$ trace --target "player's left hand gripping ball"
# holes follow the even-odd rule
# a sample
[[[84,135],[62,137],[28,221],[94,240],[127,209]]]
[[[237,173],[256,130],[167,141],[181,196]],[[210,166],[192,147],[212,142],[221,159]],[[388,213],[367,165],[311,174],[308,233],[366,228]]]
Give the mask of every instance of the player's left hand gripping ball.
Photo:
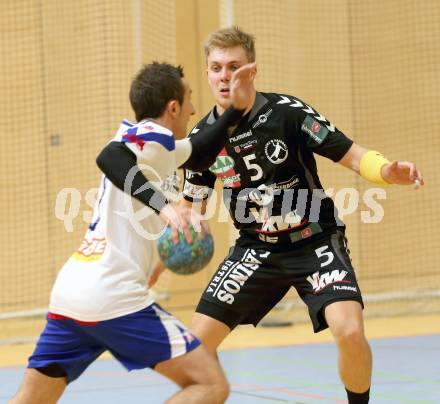
[[[200,233],[196,232],[191,224],[189,228],[193,240],[191,244],[187,242],[182,232],[179,232],[179,240],[177,244],[174,243],[172,237],[172,229],[169,225],[158,240],[157,245],[160,258],[168,269],[175,273],[183,275],[187,275],[195,273],[203,269],[209,262],[213,256],[214,246],[213,239],[210,233],[206,232],[202,239]]]

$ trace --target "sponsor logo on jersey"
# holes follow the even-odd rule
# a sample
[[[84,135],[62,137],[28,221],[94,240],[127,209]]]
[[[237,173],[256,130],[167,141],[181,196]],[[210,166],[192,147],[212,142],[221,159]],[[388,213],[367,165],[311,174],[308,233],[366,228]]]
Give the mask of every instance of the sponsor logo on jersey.
[[[274,198],[273,189],[269,187],[267,187],[263,184],[256,189],[253,189],[247,196],[248,200],[260,206],[266,206],[272,203],[272,202]]]
[[[229,138],[229,142],[232,143],[239,141],[253,135],[252,131],[250,130],[244,133],[240,134],[233,136]]]
[[[206,289],[206,293],[211,294],[220,301],[230,305],[234,302],[236,296],[247,281],[258,269],[262,263],[261,258],[267,258],[270,254],[270,252],[257,252],[252,249],[248,249],[239,261],[233,261],[227,260],[217,272]]]
[[[165,180],[161,182],[160,186],[161,190],[165,193],[165,196],[170,199],[173,199],[178,195],[180,186],[180,179],[178,175],[174,174],[165,178]]]
[[[311,228],[306,228],[300,231],[302,238],[307,238],[311,236],[312,236],[313,233]]]
[[[321,125],[316,121],[314,122],[313,123],[311,129],[313,133],[317,133],[321,129]]]
[[[216,174],[222,174],[227,172],[231,170],[235,166],[235,162],[234,161],[230,156],[226,155],[218,155],[215,162],[209,169],[210,171]]]
[[[185,169],[185,178],[189,180],[196,177],[201,177],[202,175],[201,173],[197,172],[187,169]]]
[[[183,193],[188,196],[194,199],[204,199],[208,196],[209,192],[209,187],[202,185],[198,185],[192,184],[188,182],[185,182]]]
[[[275,189],[291,189],[297,185],[299,184],[299,179],[297,176],[293,176],[288,180],[270,185]]]
[[[316,120],[311,116],[307,115],[302,124],[301,130],[309,135],[316,143],[320,144],[324,141],[330,131],[327,128],[323,126]]]
[[[258,236],[260,240],[264,242],[269,243],[275,244],[278,243],[279,237],[277,236],[268,235],[263,233],[260,233]]]
[[[260,206],[264,206],[268,205],[273,202],[274,196],[274,189],[272,186],[268,186],[264,184],[262,184],[256,188],[251,189],[246,195],[238,195],[237,200],[247,201],[252,202]]]
[[[252,139],[242,144],[234,146],[234,150],[237,154],[243,151],[248,151],[252,149],[256,146],[257,142],[257,139]]]
[[[348,272],[344,270],[332,270],[334,271],[324,273],[320,275],[318,270],[311,276],[307,276],[307,280],[312,286],[315,293],[318,293],[326,287],[332,284],[341,282],[346,283],[352,283],[344,280]]]
[[[266,143],[265,148],[265,153],[268,160],[274,164],[280,164],[285,161],[288,156],[288,150],[287,146],[285,142],[279,139],[272,139]]]
[[[215,163],[208,169],[212,172],[221,180],[224,182],[224,186],[233,188],[240,187],[241,183],[240,174],[237,174],[234,169],[235,163],[233,159],[228,155],[224,147],[217,157]]]
[[[253,124],[252,128],[256,128],[257,127],[261,124],[263,124],[267,122],[268,118],[271,114],[273,110],[271,109],[269,109],[266,113],[259,116],[257,121]]]
[[[311,222],[307,227],[299,231],[296,231],[289,234],[290,239],[292,243],[294,243],[300,240],[310,237],[315,234],[322,232],[322,229],[317,222]]]
[[[274,195],[282,195],[282,192],[275,192],[290,189],[299,184],[299,178],[296,176],[292,176],[289,180],[269,185],[263,184],[260,185],[256,188],[250,188],[248,193],[244,195],[240,195],[236,198],[239,200],[252,202],[260,206],[266,206],[273,202],[274,198]]]
[[[236,175],[229,176],[219,177],[223,182],[225,187],[236,188],[241,186],[241,178],[240,174],[234,174]]]
[[[266,207],[259,208],[261,209],[250,208],[250,213],[254,216],[256,223],[261,223],[261,228],[256,230],[258,233],[273,234],[286,231],[292,230],[302,225],[303,225],[304,220],[301,216],[297,214],[296,210],[287,213],[283,215],[270,215],[270,210]]]
[[[90,239],[84,238],[78,250],[72,256],[74,259],[85,262],[94,262],[100,260],[106,248],[107,243],[105,238],[94,238]]]

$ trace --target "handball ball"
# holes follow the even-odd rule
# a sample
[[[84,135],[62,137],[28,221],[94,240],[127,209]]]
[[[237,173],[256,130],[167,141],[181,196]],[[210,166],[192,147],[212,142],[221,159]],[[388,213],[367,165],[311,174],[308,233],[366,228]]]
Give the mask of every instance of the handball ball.
[[[172,237],[172,230],[169,225],[157,241],[158,252],[161,259],[165,266],[173,272],[178,274],[185,275],[196,273],[205,267],[209,262],[213,255],[214,245],[212,236],[206,231],[203,240],[199,235],[190,224],[189,229],[192,236],[192,244],[187,243],[183,233],[179,231],[179,240],[178,244],[174,244]]]

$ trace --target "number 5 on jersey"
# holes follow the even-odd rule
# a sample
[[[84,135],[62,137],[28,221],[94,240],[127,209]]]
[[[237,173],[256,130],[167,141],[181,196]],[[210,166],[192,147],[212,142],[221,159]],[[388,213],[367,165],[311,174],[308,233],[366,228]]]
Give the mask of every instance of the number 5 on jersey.
[[[256,173],[253,175],[251,175],[250,180],[252,181],[256,181],[262,178],[263,176],[263,171],[261,167],[257,164],[251,161],[256,159],[256,158],[255,154],[250,154],[243,157],[246,167],[249,171],[254,170]]]

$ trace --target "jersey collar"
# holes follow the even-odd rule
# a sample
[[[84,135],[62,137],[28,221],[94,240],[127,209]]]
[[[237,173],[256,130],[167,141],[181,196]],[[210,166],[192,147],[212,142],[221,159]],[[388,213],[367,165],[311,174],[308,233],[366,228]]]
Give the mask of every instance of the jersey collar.
[[[265,96],[258,92],[257,91],[254,104],[250,112],[247,117],[248,117],[248,122],[252,120],[256,115],[261,108],[269,102],[269,101]],[[216,109],[215,105],[210,112],[206,121],[207,125],[212,125],[218,118],[218,114],[216,110]]]

